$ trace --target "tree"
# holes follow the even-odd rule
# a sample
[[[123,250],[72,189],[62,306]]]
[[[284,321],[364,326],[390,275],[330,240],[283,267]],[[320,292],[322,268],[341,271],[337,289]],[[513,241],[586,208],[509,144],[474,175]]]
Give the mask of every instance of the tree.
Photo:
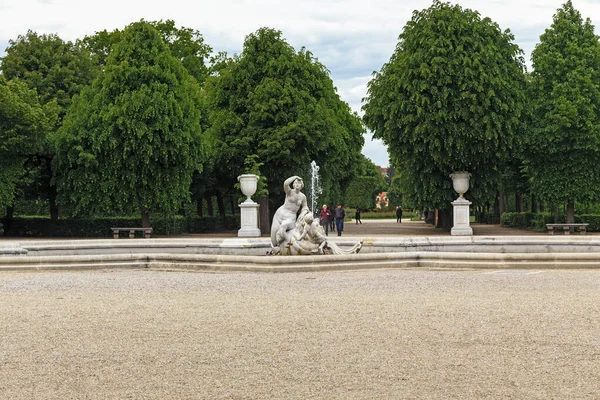
[[[390,59],[368,84],[364,120],[374,137],[382,139],[387,146],[393,163],[404,176],[406,188],[412,193],[405,193],[421,207],[449,210],[450,203],[455,197],[449,176],[453,171],[467,170],[473,174],[469,196],[480,199],[494,195],[496,182],[503,161],[511,151],[514,136],[518,131],[523,108],[525,80],[522,54],[509,30],[502,32],[497,24],[473,11],[435,0],[430,8],[415,12],[401,33],[396,49]]]
[[[158,21],[147,22],[157,30],[168,47],[172,55],[179,60],[190,74],[202,85],[209,73],[209,69],[207,65],[207,61],[212,50],[210,46],[205,43],[203,37],[199,31],[184,27],[176,27],[174,20]],[[120,42],[122,33],[119,29],[109,32],[105,30],[97,32],[93,35],[85,37],[78,43],[88,50],[97,64],[103,66],[105,65],[113,46]]]
[[[275,205],[279,206],[283,199],[282,184],[288,176],[301,175],[300,171],[308,171],[313,160],[320,166],[324,192],[342,194],[361,156],[363,127],[359,118],[338,96],[326,68],[314,58],[310,52],[303,48],[298,52],[283,39],[280,31],[261,27],[257,32],[247,36],[241,54],[227,61],[221,59],[219,71],[206,80],[205,97],[209,110],[210,133],[217,141],[216,162],[219,178],[214,180],[224,186],[233,187],[237,176],[241,173],[247,157],[256,155],[262,164],[261,175],[267,176],[268,190]]]
[[[358,176],[354,177],[350,182],[347,188],[345,198],[345,205],[348,207],[364,209],[373,209],[376,205],[376,198],[378,194],[389,189],[385,178],[375,164],[369,159],[363,156],[362,162],[357,172]]]
[[[47,119],[39,103],[37,94],[34,90],[28,89],[26,85],[18,80],[8,81],[0,73],[0,207],[5,208],[11,205],[15,197],[15,193],[21,178],[24,174],[23,165],[28,156],[38,150],[42,136],[47,128]]]
[[[204,142],[200,124],[200,95],[198,83],[170,53],[160,35],[151,24],[141,21],[129,25],[122,33],[121,41],[113,47],[102,74],[74,100],[59,134],[57,160],[57,170],[60,174],[58,185],[62,199],[74,203],[76,212],[119,211],[141,210],[143,228],[149,226],[149,213],[156,211],[176,211],[188,197],[193,172],[200,169],[204,154]]]
[[[532,190],[544,200],[556,204],[567,203],[567,222],[574,222],[574,201],[598,201],[600,193],[600,91],[600,50],[599,37],[594,34],[594,28],[589,19],[584,22],[579,12],[573,8],[571,1],[567,1],[554,15],[551,27],[544,32],[532,54],[533,67],[530,97],[533,109],[532,124],[528,137],[527,172],[531,179]]]
[[[51,138],[62,124],[62,120],[71,102],[73,95],[78,94],[84,86],[90,84],[94,75],[94,67],[87,51],[70,42],[66,42],[56,35],[40,35],[29,30],[26,35],[21,35],[15,40],[10,40],[6,52],[6,56],[2,58],[1,71],[8,80],[18,79],[37,92],[39,100],[49,121],[44,134],[40,137],[41,145],[36,148],[36,152],[29,155],[27,162],[32,175],[36,177],[30,185],[36,188],[37,195],[48,199],[50,206],[50,213],[53,219],[58,218],[58,206],[56,202],[56,188],[51,184],[52,174],[51,166],[54,150],[51,146]]]

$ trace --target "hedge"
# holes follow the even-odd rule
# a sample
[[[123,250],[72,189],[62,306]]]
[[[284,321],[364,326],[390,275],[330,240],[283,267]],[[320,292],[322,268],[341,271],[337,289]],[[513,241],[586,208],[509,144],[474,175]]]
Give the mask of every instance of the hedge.
[[[501,226],[506,227],[526,229],[532,229],[545,231],[547,223],[554,223],[554,214],[548,213],[534,213],[526,212],[522,213],[512,212],[507,212],[502,214],[501,219]],[[600,215],[594,214],[584,214],[580,215],[575,215],[575,223],[589,223],[588,231],[595,232],[600,231]],[[558,219],[558,223],[564,223],[565,219],[564,215],[560,215]]]
[[[2,219],[2,224],[6,232],[6,236],[25,237],[84,237],[93,238],[112,237],[111,227],[141,227],[141,218],[133,217],[111,217],[88,219],[64,219],[52,220],[48,217],[18,217],[10,220]],[[151,222],[153,234],[162,235],[193,233],[204,233],[239,229],[239,216],[211,217],[188,217],[176,216],[168,218],[152,217]],[[142,232],[137,232],[138,237],[142,237]],[[127,236],[128,232],[122,232],[122,235]]]

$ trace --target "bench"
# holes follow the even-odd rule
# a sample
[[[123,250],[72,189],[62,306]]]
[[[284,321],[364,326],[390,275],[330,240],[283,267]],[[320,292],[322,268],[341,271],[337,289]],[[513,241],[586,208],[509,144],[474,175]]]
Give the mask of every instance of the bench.
[[[553,234],[557,230],[563,230],[566,235],[570,234],[571,228],[576,229],[580,232],[581,235],[585,235],[587,230],[588,223],[564,223],[560,224],[546,224],[547,229],[549,234]]]
[[[129,238],[133,238],[135,237],[135,233],[136,231],[140,231],[144,232],[144,238],[151,238],[152,228],[137,228],[127,227],[117,228],[113,227],[111,229],[113,233],[113,238],[118,240],[120,231],[128,231],[129,233]]]

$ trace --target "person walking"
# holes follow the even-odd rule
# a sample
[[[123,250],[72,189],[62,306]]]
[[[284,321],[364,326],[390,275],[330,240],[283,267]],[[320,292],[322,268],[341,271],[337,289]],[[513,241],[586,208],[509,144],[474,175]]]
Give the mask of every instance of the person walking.
[[[331,212],[327,207],[327,205],[323,205],[319,215],[320,223],[323,228],[325,232],[326,236],[328,236],[329,226],[330,225],[329,221],[331,216]]]
[[[342,234],[344,223],[344,218],[346,217],[346,213],[341,203],[340,203],[334,211],[334,216],[336,225],[337,233],[338,236],[341,236]]]
[[[403,215],[403,210],[401,206],[398,206],[396,212],[397,219],[397,223],[401,223],[402,213]]]
[[[361,217],[361,211],[358,207],[356,210],[355,216],[356,224],[362,224]]]
[[[331,232],[335,232],[336,231],[335,226],[335,219],[333,213],[334,210],[335,212],[335,208],[333,211],[330,211],[329,220],[329,229]]]

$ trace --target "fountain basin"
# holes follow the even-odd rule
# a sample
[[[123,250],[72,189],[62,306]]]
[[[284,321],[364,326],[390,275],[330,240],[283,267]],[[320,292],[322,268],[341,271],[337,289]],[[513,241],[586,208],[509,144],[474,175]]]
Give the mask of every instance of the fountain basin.
[[[467,268],[500,269],[595,268],[600,268],[600,237],[594,236],[567,237],[523,236],[494,236],[454,237],[439,237],[365,238],[360,254],[307,256],[265,256],[271,245],[268,238],[184,239],[79,240],[27,241],[0,244],[0,270],[50,270],[143,268],[180,269],[215,271],[293,272],[381,268],[438,268],[461,269]],[[333,241],[342,248],[354,245],[356,238],[338,238]]]

